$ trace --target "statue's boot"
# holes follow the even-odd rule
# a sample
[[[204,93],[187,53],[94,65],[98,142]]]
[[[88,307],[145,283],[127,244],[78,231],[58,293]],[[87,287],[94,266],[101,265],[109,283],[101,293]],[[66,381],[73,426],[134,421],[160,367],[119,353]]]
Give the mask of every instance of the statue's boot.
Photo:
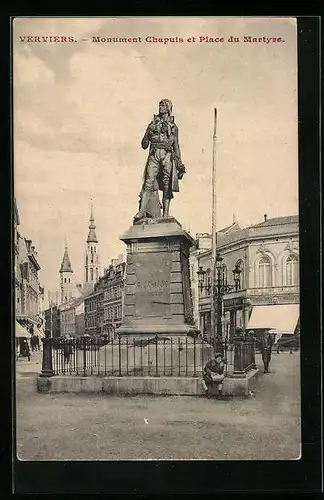
[[[140,208],[138,213],[134,216],[134,221],[139,220],[145,216],[146,209],[150,199],[151,193],[152,192],[144,190],[142,193],[141,200]]]
[[[165,198],[164,197],[162,202],[163,206],[163,217],[169,217],[169,213],[170,201],[172,200]]]

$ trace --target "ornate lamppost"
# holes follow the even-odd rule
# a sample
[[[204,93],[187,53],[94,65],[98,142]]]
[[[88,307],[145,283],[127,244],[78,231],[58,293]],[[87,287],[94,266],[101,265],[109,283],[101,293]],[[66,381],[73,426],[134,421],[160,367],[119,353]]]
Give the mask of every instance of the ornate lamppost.
[[[223,296],[231,291],[238,291],[240,288],[240,279],[241,271],[237,263],[232,271],[234,280],[234,284],[228,284],[222,257],[218,252],[216,256],[215,271],[214,292],[213,296],[214,298],[214,302],[211,306],[216,312],[216,330],[213,332],[215,348],[217,352],[223,352],[222,320],[223,300]],[[211,285],[208,283],[204,284],[206,272],[201,265],[199,266],[199,270],[197,271],[199,287],[201,292],[205,289],[210,292]]]

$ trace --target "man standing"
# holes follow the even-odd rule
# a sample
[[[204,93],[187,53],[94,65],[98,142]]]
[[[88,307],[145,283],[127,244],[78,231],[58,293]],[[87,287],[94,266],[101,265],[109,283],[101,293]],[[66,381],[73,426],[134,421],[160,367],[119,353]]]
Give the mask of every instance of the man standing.
[[[263,335],[261,339],[261,351],[262,359],[264,366],[264,373],[268,373],[269,371],[269,365],[271,358],[272,348],[274,343],[275,337],[270,331],[266,331]]]
[[[140,204],[139,211],[134,218],[134,223],[146,217],[155,216],[147,210],[151,199],[159,189],[163,192],[162,204],[163,210],[163,217],[168,217],[170,202],[173,197],[173,192],[179,192],[179,184],[178,180],[182,178],[185,172],[185,168],[181,160],[181,156],[178,139],[178,128],[174,122],[174,118],[172,115],[172,105],[171,101],[167,99],[162,99],[159,104],[159,114],[154,116],[153,120],[148,126],[141,143],[143,149],[147,149],[150,145],[149,153],[144,173],[142,189],[140,195]]]

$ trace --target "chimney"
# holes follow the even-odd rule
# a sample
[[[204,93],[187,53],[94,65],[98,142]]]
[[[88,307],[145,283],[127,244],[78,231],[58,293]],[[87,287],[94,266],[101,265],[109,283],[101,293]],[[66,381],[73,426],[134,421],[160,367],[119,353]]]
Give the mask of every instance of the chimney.
[[[264,222],[267,222],[267,214],[264,214]]]

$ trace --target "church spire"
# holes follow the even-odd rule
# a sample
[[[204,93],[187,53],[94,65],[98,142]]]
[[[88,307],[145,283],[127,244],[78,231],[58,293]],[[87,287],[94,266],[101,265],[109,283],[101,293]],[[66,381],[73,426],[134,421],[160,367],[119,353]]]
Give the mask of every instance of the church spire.
[[[96,227],[94,223],[93,209],[93,205],[91,202],[91,212],[90,217],[89,232],[87,240],[87,243],[98,243],[98,240],[96,234],[96,230],[95,232]]]
[[[61,273],[68,272],[73,273],[73,271],[71,265],[70,259],[68,254],[67,241],[65,241],[65,249],[61,265],[60,270],[59,272]]]

